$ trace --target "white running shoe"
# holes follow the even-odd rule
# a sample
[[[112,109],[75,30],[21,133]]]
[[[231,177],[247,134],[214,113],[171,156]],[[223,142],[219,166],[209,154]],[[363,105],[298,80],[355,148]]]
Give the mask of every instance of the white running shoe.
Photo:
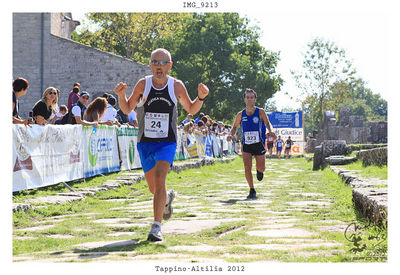
[[[151,227],[151,230],[148,236],[147,240],[150,241],[154,242],[158,241],[162,241],[162,237],[161,228],[159,225],[153,223]]]

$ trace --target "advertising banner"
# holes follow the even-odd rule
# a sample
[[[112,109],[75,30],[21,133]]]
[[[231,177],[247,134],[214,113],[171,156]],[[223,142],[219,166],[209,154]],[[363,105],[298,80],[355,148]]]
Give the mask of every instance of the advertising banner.
[[[304,137],[302,119],[302,110],[297,112],[290,112],[286,113],[282,112],[273,112],[267,113],[270,122],[272,127],[272,131],[276,134],[277,138],[280,135],[282,140],[286,141],[288,138],[290,136],[294,143],[291,149],[291,153],[303,153],[304,149]],[[273,150],[275,153],[275,146]]]
[[[137,149],[137,142],[138,128],[129,127],[125,126],[120,126],[122,127],[117,128],[118,144],[120,152],[121,165],[120,170],[129,170],[135,168],[141,168],[141,164],[139,155]]]
[[[42,187],[81,178],[83,177],[83,156],[81,140],[82,128],[80,125],[48,125],[44,126],[36,125],[31,125],[31,128],[21,124],[13,124],[13,191],[17,191]]]
[[[84,177],[90,177],[99,174],[112,172],[120,170],[119,155],[117,141],[116,126],[98,125],[97,129],[91,126],[82,126],[82,134],[84,169]]]
[[[299,112],[268,112],[267,115],[270,122],[274,129],[275,128],[302,128],[302,111],[297,111]]]

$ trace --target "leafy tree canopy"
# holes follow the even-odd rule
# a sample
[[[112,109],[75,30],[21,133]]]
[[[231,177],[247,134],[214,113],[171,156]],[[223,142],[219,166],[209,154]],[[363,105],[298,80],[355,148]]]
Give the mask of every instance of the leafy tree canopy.
[[[279,90],[283,82],[280,76],[275,71],[279,58],[279,53],[272,52],[267,50],[259,44],[260,30],[256,27],[250,27],[248,19],[239,17],[238,13],[133,13],[91,13],[88,18],[101,27],[93,33],[86,29],[80,34],[74,34],[74,39],[85,44],[137,60],[146,64],[153,49],[160,47],[168,49],[172,55],[173,65],[171,75],[182,80],[185,84],[192,99],[197,96],[197,85],[201,82],[205,83],[211,91],[201,110],[216,120],[233,121],[234,115],[244,106],[243,99],[243,91],[247,88],[253,88],[257,93],[258,106],[263,106],[272,95]],[[186,112],[180,109],[180,120],[186,116]]]

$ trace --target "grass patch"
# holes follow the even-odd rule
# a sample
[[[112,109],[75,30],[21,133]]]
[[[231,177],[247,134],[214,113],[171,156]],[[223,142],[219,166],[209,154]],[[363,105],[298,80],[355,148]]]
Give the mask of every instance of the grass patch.
[[[370,178],[375,178],[387,180],[387,165],[379,166],[377,165],[363,166],[361,159],[357,161],[346,165],[344,167],[349,170],[353,170],[360,171],[359,174],[360,176]]]

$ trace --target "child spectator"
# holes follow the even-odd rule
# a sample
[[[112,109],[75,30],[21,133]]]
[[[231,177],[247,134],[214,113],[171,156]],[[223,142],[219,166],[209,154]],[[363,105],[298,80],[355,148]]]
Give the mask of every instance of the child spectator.
[[[66,105],[60,105],[59,108],[59,112],[56,113],[51,122],[53,124],[62,124],[60,123],[62,119],[68,111],[68,109]]]

